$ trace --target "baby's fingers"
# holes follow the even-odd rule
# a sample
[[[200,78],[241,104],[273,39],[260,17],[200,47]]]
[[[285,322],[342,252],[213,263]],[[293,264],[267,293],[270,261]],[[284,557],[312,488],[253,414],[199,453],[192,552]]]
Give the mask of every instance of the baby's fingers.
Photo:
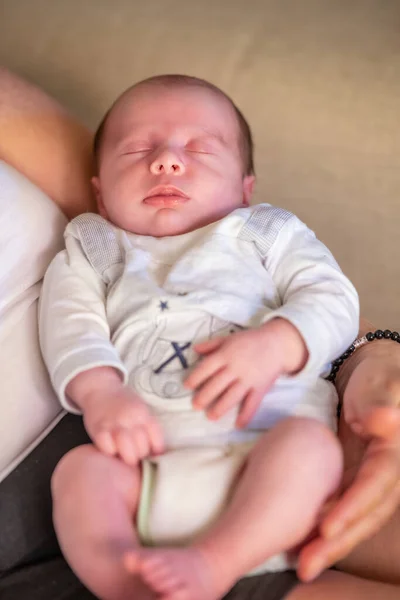
[[[236,422],[236,426],[240,428],[246,427],[251,420],[255,414],[260,403],[264,395],[264,392],[252,389],[247,395],[243,402],[238,415]]]
[[[202,410],[206,409],[223,394],[228,387],[235,381],[234,375],[227,369],[222,369],[211,377],[208,381],[206,381],[196,393],[193,399],[193,409]]]
[[[115,438],[118,450],[118,454],[125,463],[132,466],[136,465],[141,459],[149,455],[149,448],[150,446],[148,438],[144,429],[140,425],[132,430],[121,428],[115,431]]]
[[[228,388],[216,401],[211,408],[207,410],[207,417],[212,420],[216,420],[220,418],[235,406],[239,405],[243,400],[247,392],[246,386],[242,382],[235,380]]]
[[[225,366],[225,362],[220,352],[216,352],[211,354],[199,362],[192,372],[186,379],[184,383],[185,387],[189,389],[196,389],[199,387],[213,375],[218,371]]]
[[[207,354],[214,351],[222,345],[227,339],[223,337],[217,337],[206,341],[195,344],[194,349],[197,353],[202,354]]]
[[[93,441],[100,451],[109,456],[113,456],[117,454],[117,446],[115,442],[114,437],[110,431],[106,429],[101,429],[98,433],[93,436]]]
[[[148,436],[149,440],[150,448],[150,455],[159,455],[163,453],[165,449],[164,437],[161,426],[154,418],[147,427]]]

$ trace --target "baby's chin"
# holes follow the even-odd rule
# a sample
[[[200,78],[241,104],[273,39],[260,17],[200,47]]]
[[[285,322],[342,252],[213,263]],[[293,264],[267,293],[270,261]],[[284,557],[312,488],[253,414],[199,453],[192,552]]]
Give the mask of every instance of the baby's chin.
[[[174,210],[173,208],[162,208],[149,220],[148,227],[148,231],[143,235],[149,235],[155,237],[161,237],[181,235],[197,228],[199,224],[197,219],[190,219],[188,215],[178,210]]]
[[[194,214],[190,214],[189,211],[183,211],[165,207],[159,209],[154,213],[146,218],[138,218],[131,214],[129,220],[125,218],[124,222],[114,223],[118,226],[132,233],[139,235],[157,237],[165,237],[176,236],[184,234],[207,225],[221,217],[219,214],[217,218],[210,216]]]

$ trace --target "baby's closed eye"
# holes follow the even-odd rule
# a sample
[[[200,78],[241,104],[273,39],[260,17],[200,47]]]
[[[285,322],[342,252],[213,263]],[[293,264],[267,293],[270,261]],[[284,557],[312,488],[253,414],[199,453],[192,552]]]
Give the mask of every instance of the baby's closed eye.
[[[199,154],[214,154],[216,153],[216,149],[211,144],[201,141],[190,141],[186,146],[186,151],[190,153]]]

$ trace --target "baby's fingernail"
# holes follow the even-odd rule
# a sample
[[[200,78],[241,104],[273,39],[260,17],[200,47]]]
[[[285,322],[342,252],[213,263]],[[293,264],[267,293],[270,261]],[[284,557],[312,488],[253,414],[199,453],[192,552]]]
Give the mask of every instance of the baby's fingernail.
[[[113,454],[115,451],[115,443],[114,445],[113,439],[110,433],[103,431],[98,434],[98,444],[102,447],[104,452],[106,453]]]

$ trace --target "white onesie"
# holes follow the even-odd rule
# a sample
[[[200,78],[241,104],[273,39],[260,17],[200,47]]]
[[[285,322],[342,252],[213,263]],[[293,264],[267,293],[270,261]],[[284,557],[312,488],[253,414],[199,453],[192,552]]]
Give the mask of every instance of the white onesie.
[[[162,424],[168,450],[175,451],[184,448],[215,447],[253,440],[285,416],[300,415],[314,417],[335,429],[337,397],[333,386],[321,377],[331,362],[345,350],[357,335],[359,314],[358,298],[355,289],[343,274],[329,251],[297,217],[282,209],[263,204],[234,211],[224,219],[182,235],[160,238],[133,234],[119,229],[96,214],[82,214],[68,225],[65,235],[66,249],[53,260],[44,281],[40,310],[40,334],[42,350],[55,389],[63,406],[74,413],[79,411],[65,395],[66,385],[79,373],[98,366],[111,366],[120,371],[125,381],[150,405]],[[208,421],[203,412],[191,410],[191,394],[181,385],[198,358],[193,349],[194,343],[242,329],[256,327],[277,316],[287,319],[299,329],[309,351],[309,359],[304,369],[296,376],[280,378],[264,399],[256,415],[246,430],[234,430],[235,409],[218,421]]]

